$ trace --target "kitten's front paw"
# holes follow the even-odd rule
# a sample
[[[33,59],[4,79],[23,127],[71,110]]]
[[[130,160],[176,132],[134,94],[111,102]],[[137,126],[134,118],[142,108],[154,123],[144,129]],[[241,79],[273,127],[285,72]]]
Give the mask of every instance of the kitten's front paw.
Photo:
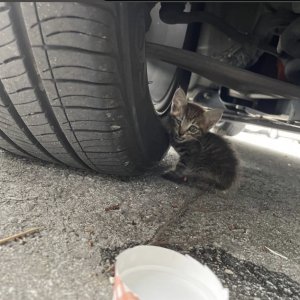
[[[180,176],[174,171],[169,171],[161,175],[164,179],[181,184],[187,182],[188,178],[185,176]]]

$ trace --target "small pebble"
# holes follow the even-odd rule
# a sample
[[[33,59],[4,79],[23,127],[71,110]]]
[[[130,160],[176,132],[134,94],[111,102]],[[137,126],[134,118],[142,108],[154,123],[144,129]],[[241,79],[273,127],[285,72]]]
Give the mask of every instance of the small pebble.
[[[227,274],[232,275],[235,273],[229,269],[225,269],[224,272]]]
[[[113,285],[114,283],[114,277],[110,276],[109,279],[110,284]]]

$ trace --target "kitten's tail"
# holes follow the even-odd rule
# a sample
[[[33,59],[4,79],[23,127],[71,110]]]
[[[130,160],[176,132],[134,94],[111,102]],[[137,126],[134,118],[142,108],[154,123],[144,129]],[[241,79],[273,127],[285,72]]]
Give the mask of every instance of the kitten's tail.
[[[232,187],[237,181],[237,171],[236,169],[232,169],[232,170],[225,172],[227,173],[221,176],[218,176],[217,181],[217,187],[222,190],[226,190]]]
[[[218,175],[217,181],[219,188],[223,190],[226,190],[230,188],[238,188],[239,184],[240,172],[240,165],[239,160],[235,154],[231,162],[230,168],[227,168],[225,172],[219,176]]]

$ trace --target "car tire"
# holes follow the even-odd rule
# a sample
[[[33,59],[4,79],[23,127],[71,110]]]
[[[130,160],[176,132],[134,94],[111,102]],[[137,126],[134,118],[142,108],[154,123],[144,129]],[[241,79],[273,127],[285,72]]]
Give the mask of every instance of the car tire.
[[[169,147],[168,138],[153,107],[149,93],[146,68],[145,47],[145,23],[149,13],[142,3],[119,3],[94,1],[87,3],[58,2],[18,3],[0,3],[0,147],[18,155],[66,165],[77,168],[93,170],[104,173],[120,175],[136,175],[160,161]]]

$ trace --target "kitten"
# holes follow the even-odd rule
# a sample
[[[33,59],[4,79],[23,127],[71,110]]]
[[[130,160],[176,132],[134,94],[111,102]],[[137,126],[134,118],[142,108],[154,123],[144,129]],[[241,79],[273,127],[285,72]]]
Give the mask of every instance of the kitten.
[[[217,109],[206,111],[199,105],[195,103],[189,103],[183,90],[179,87],[173,96],[170,114],[165,125],[170,137],[170,142],[180,157],[175,169],[163,174],[163,178],[180,183],[184,182],[191,178],[201,178],[201,182],[214,183],[217,188],[225,190],[229,188],[234,182],[237,175],[238,161],[234,152],[223,138],[208,131],[221,119],[223,110]]]

